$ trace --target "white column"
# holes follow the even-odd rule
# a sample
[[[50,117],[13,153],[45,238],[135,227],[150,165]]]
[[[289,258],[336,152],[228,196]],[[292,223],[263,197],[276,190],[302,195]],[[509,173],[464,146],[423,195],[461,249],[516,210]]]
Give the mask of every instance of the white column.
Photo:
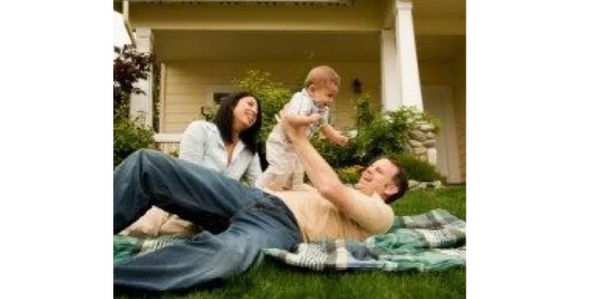
[[[397,110],[402,106],[399,85],[397,58],[394,33],[392,30],[384,30],[381,31],[381,57],[382,103],[382,107],[383,111]]]
[[[397,52],[396,51],[399,71],[401,100],[403,106],[414,106],[423,111],[423,107],[417,56],[412,14],[412,1],[395,0],[395,32]]]
[[[152,95],[153,91],[152,84],[152,76],[153,70],[150,66],[150,72],[147,80],[139,80],[135,85],[141,89],[146,94],[132,94],[130,104],[130,117],[133,119],[139,118],[140,123],[151,127],[153,122],[152,103]],[[152,33],[150,28],[137,28],[135,32],[135,44],[138,52],[152,54]]]

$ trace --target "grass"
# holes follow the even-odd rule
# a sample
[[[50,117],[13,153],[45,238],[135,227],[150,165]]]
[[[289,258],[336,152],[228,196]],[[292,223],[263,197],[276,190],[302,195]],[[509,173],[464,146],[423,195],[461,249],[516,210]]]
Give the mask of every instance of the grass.
[[[208,290],[194,291],[184,294],[164,294],[151,296],[155,298],[200,299],[235,298],[345,298],[416,298],[466,298],[466,268],[456,269],[440,273],[385,273],[381,272],[327,273],[313,272],[308,270],[293,268],[266,258],[264,264],[260,267],[240,276],[233,278],[223,287]],[[397,215],[409,215],[423,213],[436,208],[444,209],[462,219],[466,219],[466,187],[451,187],[446,189],[434,190],[410,191],[401,202],[394,203],[393,208]],[[114,297],[125,299],[137,297],[123,295]]]

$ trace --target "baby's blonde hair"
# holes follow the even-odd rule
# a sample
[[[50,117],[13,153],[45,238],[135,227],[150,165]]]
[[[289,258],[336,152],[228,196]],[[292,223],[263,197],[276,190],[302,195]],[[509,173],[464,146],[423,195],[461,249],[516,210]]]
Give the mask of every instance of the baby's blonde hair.
[[[312,68],[305,79],[304,87],[307,88],[312,84],[319,88],[325,87],[332,83],[339,88],[340,82],[340,77],[333,68],[325,65],[323,65]]]

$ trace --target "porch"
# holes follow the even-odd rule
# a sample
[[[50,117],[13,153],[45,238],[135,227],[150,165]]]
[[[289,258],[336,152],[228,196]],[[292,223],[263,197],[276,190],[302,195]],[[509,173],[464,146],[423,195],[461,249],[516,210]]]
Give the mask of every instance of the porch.
[[[287,3],[258,4],[263,1],[229,4],[212,1],[190,1],[186,4],[178,3],[130,3],[127,10],[127,21],[135,31],[135,38],[138,48],[154,53],[160,62],[160,87],[159,134],[180,134],[191,120],[196,119],[201,106],[211,103],[215,93],[232,91],[231,78],[242,77],[247,70],[254,69],[270,72],[277,81],[292,85],[307,64],[321,63],[330,65],[340,73],[343,85],[332,109],[334,126],[343,127],[352,122],[353,82],[360,82],[363,92],[370,95],[374,106],[390,111],[409,104],[426,110],[442,119],[449,130],[442,132],[448,150],[439,152],[450,164],[443,167],[455,173],[453,180],[464,181],[466,167],[465,128],[466,0],[375,1],[357,0],[353,1],[339,1],[338,5],[313,4],[300,3],[312,1],[280,1]],[[151,99],[133,98],[133,113],[151,114]]]
[[[179,151],[179,144],[182,138],[182,134],[174,133],[169,134],[167,133],[156,133],[154,136],[154,148],[158,149],[167,154],[172,154]]]

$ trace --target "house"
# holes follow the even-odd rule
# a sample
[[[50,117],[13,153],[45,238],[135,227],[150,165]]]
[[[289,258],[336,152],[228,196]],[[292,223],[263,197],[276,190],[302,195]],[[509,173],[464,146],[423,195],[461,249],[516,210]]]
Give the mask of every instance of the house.
[[[283,0],[259,1],[190,1],[115,1],[115,10],[123,13],[126,26],[131,31],[138,49],[153,53],[160,63],[160,68],[152,70],[160,74],[159,130],[156,139],[163,142],[176,141],[189,122],[196,118],[202,105],[210,104],[218,95],[233,91],[232,79],[242,77],[248,69],[268,71],[276,81],[292,83],[308,60],[329,65],[336,69],[342,78],[342,85],[332,110],[332,122],[337,128],[350,124],[353,107],[351,103],[356,83],[368,94],[376,107],[389,110],[408,105],[424,109],[442,120],[444,125],[437,141],[437,167],[453,184],[466,181],[466,0],[321,0],[305,1]],[[152,82],[144,82],[140,85],[148,94],[132,98],[132,111],[146,115],[146,122],[152,123]]]

